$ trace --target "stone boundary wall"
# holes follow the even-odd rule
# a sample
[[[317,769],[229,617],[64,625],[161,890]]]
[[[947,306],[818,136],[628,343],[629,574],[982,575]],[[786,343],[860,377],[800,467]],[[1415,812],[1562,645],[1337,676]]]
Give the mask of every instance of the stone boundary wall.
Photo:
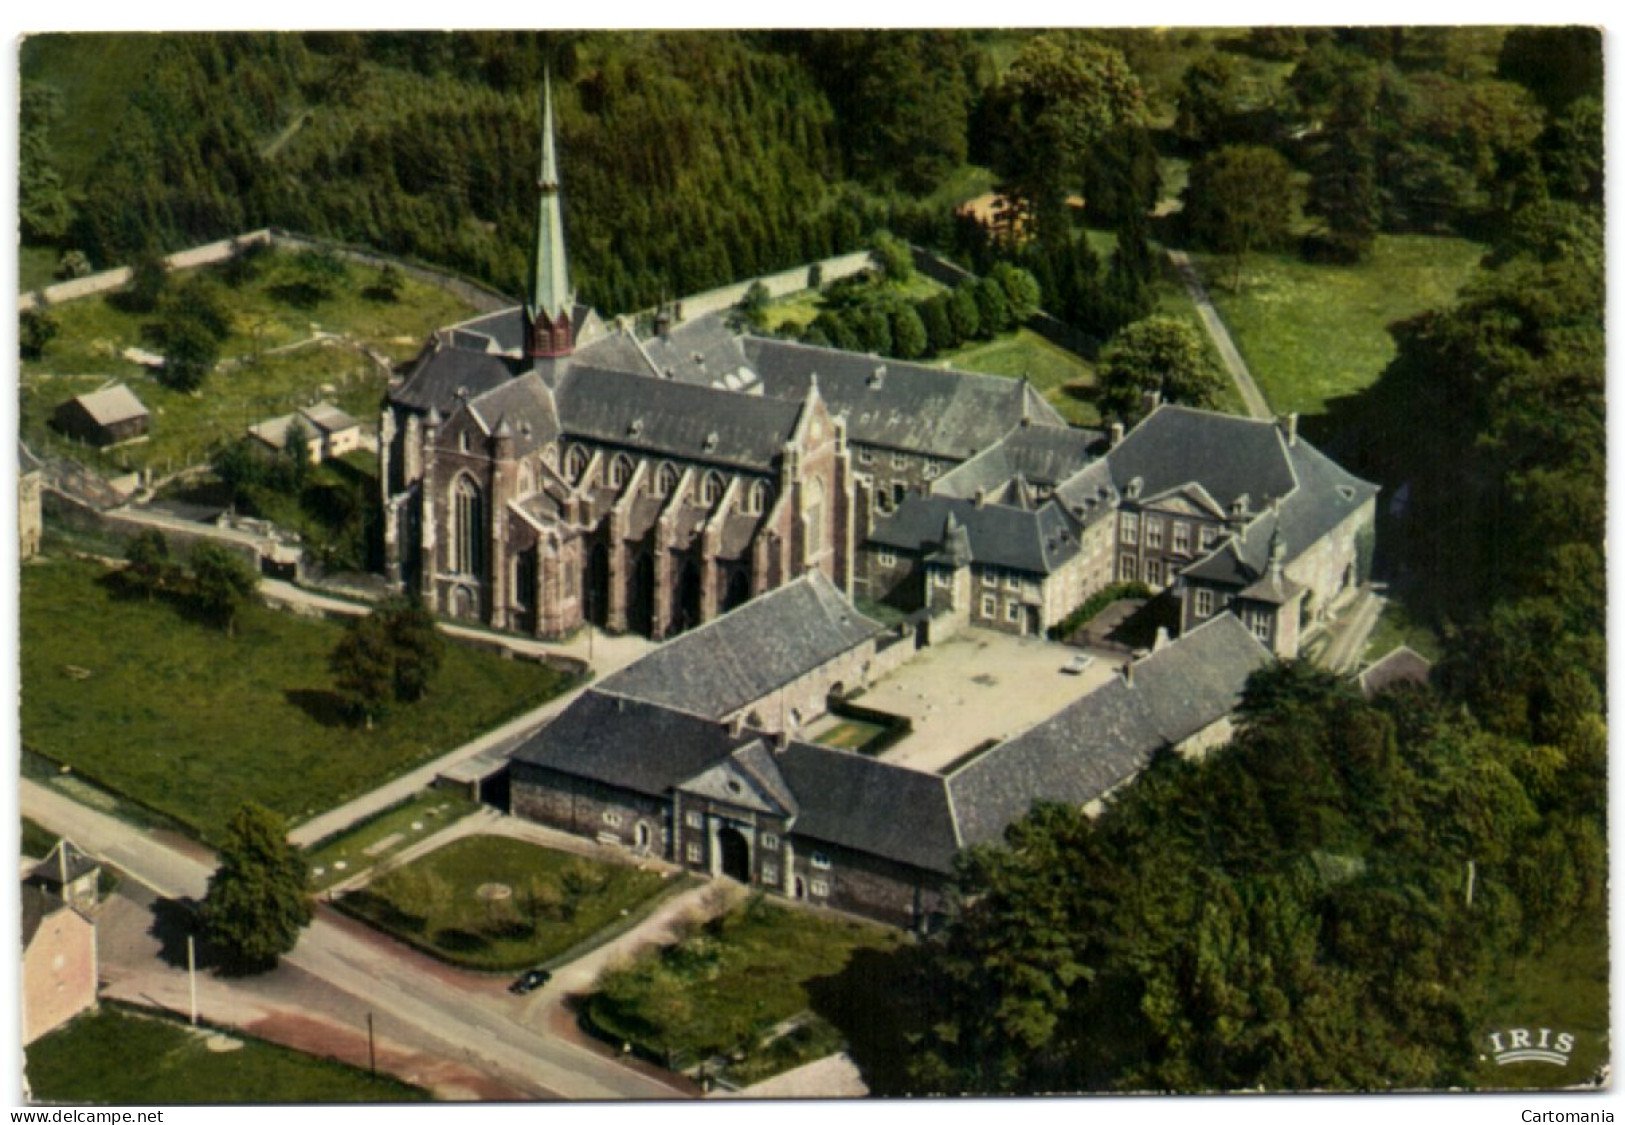
[[[757,277],[701,293],[684,297],[677,301],[682,320],[687,321],[712,313],[730,309],[739,303],[752,285],[759,281],[766,287],[771,298],[777,299],[812,289],[808,281],[815,265],[821,270],[821,285],[857,274],[873,266],[872,255],[866,250],[837,256],[776,273]],[[653,315],[657,310],[649,309],[634,315],[640,317]]]
[[[230,258],[240,247],[259,244],[301,251],[324,247],[332,249],[344,260],[377,268],[390,264],[415,280],[449,291],[485,314],[514,306],[517,301],[491,288],[448,272],[419,265],[402,258],[358,246],[305,236],[278,228],[267,228],[176,252],[164,258],[171,271],[217,264]],[[56,305],[115,290],[127,284],[133,272],[129,266],[122,266],[19,295],[19,313],[45,305]]]

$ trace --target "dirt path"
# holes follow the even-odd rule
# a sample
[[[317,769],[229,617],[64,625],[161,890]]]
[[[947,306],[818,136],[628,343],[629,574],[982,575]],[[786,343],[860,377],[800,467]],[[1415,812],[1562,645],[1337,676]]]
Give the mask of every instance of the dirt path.
[[[1203,325],[1218,351],[1251,417],[1267,420],[1275,416],[1258,387],[1211,300],[1188,254],[1183,251],[1170,249],[1166,251],[1170,262],[1179,273],[1196,308]]]

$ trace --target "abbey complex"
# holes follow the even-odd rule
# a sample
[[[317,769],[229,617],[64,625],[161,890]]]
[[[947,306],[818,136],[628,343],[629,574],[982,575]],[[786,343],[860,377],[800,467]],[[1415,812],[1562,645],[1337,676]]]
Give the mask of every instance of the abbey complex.
[[[388,576],[446,616],[551,639],[591,626],[673,640],[641,663],[600,683],[518,751],[512,766],[513,812],[758,885],[911,925],[935,916],[957,850],[997,836],[1039,796],[1089,804],[1137,772],[1160,747],[1197,750],[1221,738],[1248,673],[1273,656],[1288,657],[1370,573],[1377,486],[1351,476],[1298,436],[1295,416],[1268,422],[1161,404],[1130,431],[1070,428],[1028,383],[734,333],[715,315],[682,323],[664,312],[648,334],[576,303],[566,254],[550,95],[546,96],[533,269],[526,304],[439,330],[391,387],[379,432]],[[1178,600],[1179,635],[1122,667],[1121,676],[930,770],[819,744],[804,737],[835,701],[863,691],[928,646],[966,627],[1039,638],[1104,586],[1135,581]],[[911,625],[887,629],[855,609],[859,599],[909,612]]]

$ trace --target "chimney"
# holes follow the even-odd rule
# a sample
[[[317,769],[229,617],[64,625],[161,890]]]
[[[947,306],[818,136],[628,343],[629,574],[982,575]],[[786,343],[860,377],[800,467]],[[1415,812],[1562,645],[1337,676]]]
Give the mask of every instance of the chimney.
[[[974,495],[974,506],[978,509],[984,508],[987,500],[987,493],[985,489],[977,489]]]
[[[1108,448],[1114,448],[1122,442],[1124,435],[1124,425],[1121,421],[1116,421],[1111,424],[1109,434],[1109,444]]]
[[[1135,659],[1133,657],[1122,665],[1121,672],[1125,683],[1128,687],[1132,688],[1134,684],[1134,671]]]
[[[1161,390],[1152,389],[1142,393],[1142,405],[1143,413],[1148,415],[1154,412],[1161,404]]]
[[[1297,440],[1299,415],[1297,412],[1290,412],[1282,420],[1282,425],[1288,446],[1295,446]]]
[[[728,721],[728,728],[730,736],[738,738],[742,734],[744,727],[744,717],[742,713],[735,713]]]
[[[790,740],[790,733],[788,729],[782,729],[775,735],[774,744],[775,751],[783,751],[788,747]]]
[[[1167,627],[1158,625],[1152,648],[1153,653],[1160,651],[1170,643]]]

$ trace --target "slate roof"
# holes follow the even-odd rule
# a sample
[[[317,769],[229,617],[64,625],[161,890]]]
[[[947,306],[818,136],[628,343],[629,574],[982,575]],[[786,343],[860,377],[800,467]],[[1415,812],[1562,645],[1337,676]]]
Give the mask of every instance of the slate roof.
[[[522,455],[556,439],[561,431],[554,395],[535,373],[528,373],[502,384],[473,400],[470,406],[493,434],[504,421],[513,433],[515,454]]]
[[[66,902],[38,887],[24,884],[21,889],[22,925],[22,944],[25,949],[32,941],[46,918],[60,910],[67,909]]]
[[[1115,513],[1120,495],[1112,479],[1110,466],[1104,458],[1091,463],[1057,487],[1055,491],[1055,500],[1064,506],[1073,519],[1086,526]]]
[[[945,780],[937,775],[885,763],[853,752],[801,742],[791,742],[776,758],[777,765],[802,806],[792,829],[796,837],[814,839],[934,871],[950,874],[959,843]]]
[[[1409,647],[1400,645],[1360,673],[1357,679],[1362,692],[1368,698],[1401,683],[1424,685],[1429,681],[1432,663]]]
[[[801,399],[815,373],[820,391],[832,414],[845,415],[850,441],[918,452],[954,460],[965,460],[997,442],[1025,417],[1036,424],[1065,425],[1059,414],[1022,380],[954,371],[779,340],[744,337],[743,350],[768,397]]]
[[[459,389],[465,389],[470,397],[477,397],[514,378],[521,368],[518,361],[495,354],[458,347],[437,339],[436,343],[422,353],[409,367],[401,386],[389,392],[392,403],[425,412],[432,408],[446,415],[456,406]]]
[[[122,384],[76,397],[77,401],[85,412],[99,425],[108,426],[148,415],[148,410],[128,387]]]
[[[1199,482],[1227,512],[1238,497],[1247,495],[1251,512],[1264,511],[1273,501],[1292,493],[1296,484],[1283,434],[1275,423],[1164,404],[1145,419],[1106,455],[1116,487],[1124,492],[1137,477],[1141,483],[1140,497],[1150,497],[1192,481]]]
[[[60,839],[42,862],[35,866],[30,874],[30,878],[55,887],[64,886],[85,875],[99,869],[100,864],[66,839]]]
[[[694,319],[674,328],[666,335],[655,335],[642,341],[643,349],[659,376],[684,382],[739,391],[760,393],[759,381],[746,355],[739,336],[730,330],[721,314],[713,314]]]
[[[986,565],[1001,566],[1036,574],[1049,574],[1076,555],[1080,548],[1076,526],[1057,504],[1046,503],[1034,510],[994,503],[977,504],[972,500],[946,496],[920,496],[911,493],[891,516],[879,521],[870,536],[871,542],[920,554],[928,553],[941,545],[947,518],[951,514],[966,533],[973,561]]]
[[[1120,676],[1076,701],[1055,715],[968,762],[949,775],[948,781],[961,837],[966,845],[1000,840],[1006,827],[1027,812],[1036,798],[1081,805],[1099,798],[1143,769],[1159,749],[1176,744],[1228,714],[1238,702],[1249,674],[1273,658],[1234,615],[1225,613],[1134,664],[1132,685]]]
[[[727,758],[711,766],[678,787],[682,792],[711,798],[768,814],[792,817],[796,815],[800,806],[778,767],[773,754],[759,738],[742,746]]]
[[[552,722],[526,740],[512,755],[512,761],[555,770],[659,798],[759,736],[752,734],[733,735],[722,724],[681,711],[591,689],[571,704]]]
[[[813,571],[660,646],[653,653],[598,683],[599,692],[680,709],[715,721],[731,715],[883,631],[882,625],[858,613],[822,572]]]
[[[570,368],[559,388],[557,401],[561,426],[566,433],[612,445],[693,460],[762,470],[773,469],[800,416],[802,403],[739,394],[576,363]]]
[[[329,434],[358,427],[359,422],[332,403],[324,402],[299,411],[304,418],[324,432]]]

